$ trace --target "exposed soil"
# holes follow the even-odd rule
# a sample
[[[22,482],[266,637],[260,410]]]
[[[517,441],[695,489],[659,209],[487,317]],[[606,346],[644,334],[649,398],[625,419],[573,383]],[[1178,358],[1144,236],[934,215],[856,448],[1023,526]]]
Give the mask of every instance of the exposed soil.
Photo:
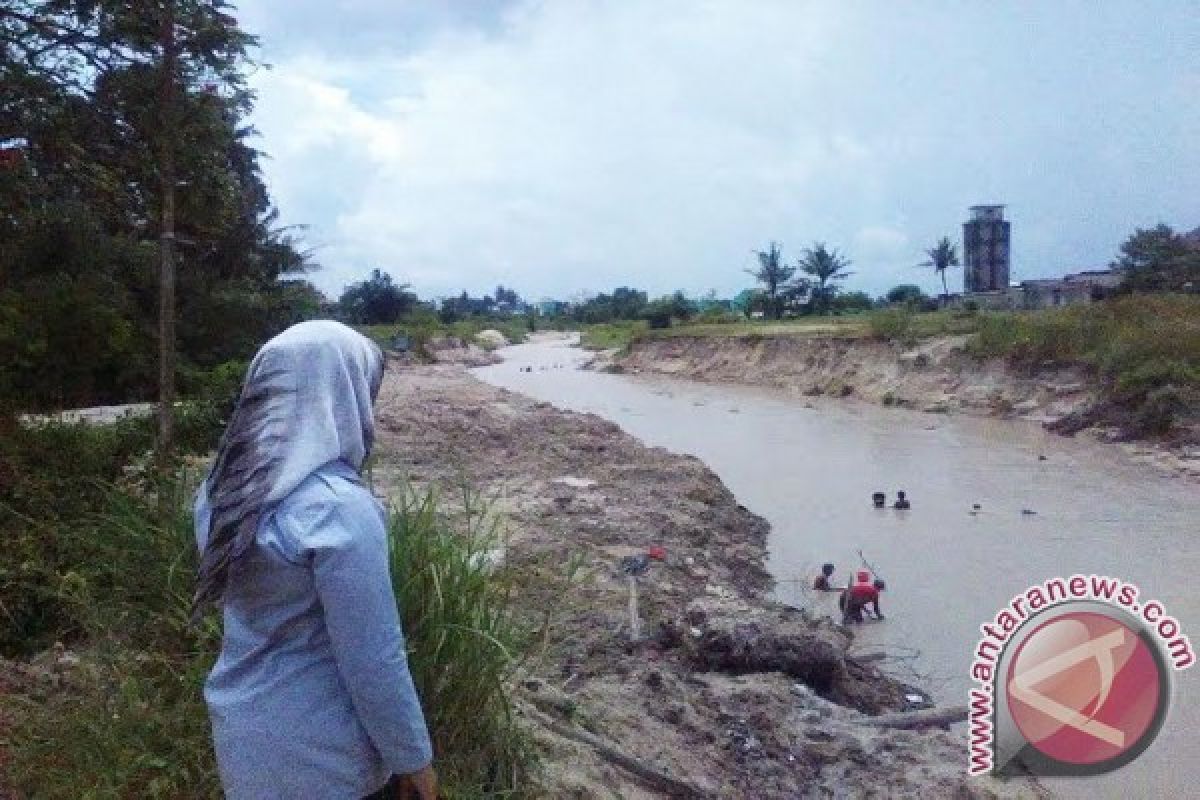
[[[577,798],[694,796],[734,798],[1042,796],[1034,783],[967,779],[965,738],[958,732],[873,729],[869,714],[906,708],[908,688],[849,655],[851,632],[765,599],[772,582],[764,567],[768,525],[743,507],[701,461],[642,444],[598,416],[568,412],[479,382],[459,367],[391,365],[377,407],[376,491],[394,491],[402,482],[452,484],[465,480],[494,498],[512,533],[504,562],[523,577],[518,602],[529,617],[554,619],[545,657],[521,683],[518,702],[545,755],[544,795]],[[643,641],[630,642],[627,578],[617,569],[620,559],[645,553],[656,545],[666,551],[638,583]],[[561,577],[572,560],[583,567],[568,585]]]
[[[713,382],[767,386],[806,395],[851,396],[871,402],[932,412],[1019,417],[1036,421],[1068,435],[1084,430],[1102,440],[1121,443],[1132,456],[1172,474],[1200,478],[1200,430],[1185,426],[1170,439],[1134,441],[1122,430],[1120,416],[1102,399],[1095,382],[1084,368],[1047,364],[1032,370],[1018,370],[1001,358],[979,359],[965,352],[966,336],[935,336],[907,348],[896,343],[860,338],[806,335],[782,336],[684,336],[638,340],[624,354],[600,353],[593,365],[597,369],[661,374]]]

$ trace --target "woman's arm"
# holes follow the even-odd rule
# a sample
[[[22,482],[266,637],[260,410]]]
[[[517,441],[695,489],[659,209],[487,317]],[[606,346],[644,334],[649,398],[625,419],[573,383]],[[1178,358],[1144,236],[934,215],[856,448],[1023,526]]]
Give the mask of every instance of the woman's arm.
[[[317,590],[340,673],[350,694],[357,715],[389,770],[400,775],[418,772],[431,763],[432,750],[419,700],[408,668],[405,645],[390,576],[384,519],[373,499],[364,490],[343,493],[307,535]]]

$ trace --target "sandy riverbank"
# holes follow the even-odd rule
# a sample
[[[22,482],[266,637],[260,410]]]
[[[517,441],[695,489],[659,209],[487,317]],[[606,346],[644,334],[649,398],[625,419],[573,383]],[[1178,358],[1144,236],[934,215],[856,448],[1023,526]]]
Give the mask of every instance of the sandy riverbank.
[[[686,796],[741,797],[987,796],[1035,793],[1029,785],[966,780],[964,739],[956,731],[880,731],[866,715],[903,707],[904,688],[853,657],[854,645],[845,632],[768,602],[769,577],[765,569],[767,524],[737,502],[711,471],[696,459],[645,446],[600,417],[569,412],[481,383],[456,366],[394,367],[387,376],[378,407],[377,490],[397,486],[405,478],[419,484],[468,481],[496,499],[513,535],[505,561],[527,576],[518,601],[531,618],[549,611],[556,616],[546,657],[522,683],[519,702],[547,757],[546,795],[578,798]],[[652,567],[641,589],[641,614],[648,641],[638,647],[628,644],[626,587],[615,562],[657,544],[665,548],[667,560]],[[574,559],[584,567],[567,592],[548,577]],[[676,782],[662,783],[621,760],[621,753]]]
[[[677,336],[636,340],[624,354],[599,353],[594,368],[667,375],[705,381],[770,387],[810,396],[854,397],[870,402],[937,413],[956,413],[1029,419],[1068,433],[1078,432],[1120,445],[1133,457],[1167,473],[1194,479],[1200,478],[1200,431],[1184,431],[1172,440],[1126,441],[1118,430],[1087,426],[1087,412],[1101,402],[1096,385],[1081,367],[1046,365],[1032,371],[1016,371],[1002,359],[978,359],[964,351],[965,336],[934,336],[909,347],[863,337],[782,336]]]

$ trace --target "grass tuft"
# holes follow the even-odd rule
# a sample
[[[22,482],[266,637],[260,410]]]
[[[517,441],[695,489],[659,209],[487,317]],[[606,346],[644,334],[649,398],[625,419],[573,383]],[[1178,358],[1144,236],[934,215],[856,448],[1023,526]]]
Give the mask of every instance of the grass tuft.
[[[456,797],[524,797],[533,758],[532,744],[513,716],[510,692],[513,673],[530,639],[514,615],[511,586],[496,569],[504,544],[498,520],[473,490],[463,488],[461,510],[453,515],[440,513],[436,489],[420,494],[405,489],[393,508],[389,535],[393,579],[410,651],[410,668],[422,701],[437,756],[439,772]]]

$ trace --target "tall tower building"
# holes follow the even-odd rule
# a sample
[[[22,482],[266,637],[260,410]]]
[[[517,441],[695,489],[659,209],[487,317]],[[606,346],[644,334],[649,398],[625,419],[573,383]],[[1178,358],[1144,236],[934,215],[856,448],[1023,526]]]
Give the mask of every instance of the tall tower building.
[[[1010,277],[1010,223],[1004,219],[1004,205],[978,205],[970,207],[972,218],[963,225],[964,251],[964,280],[966,292],[990,291],[1008,288]]]

